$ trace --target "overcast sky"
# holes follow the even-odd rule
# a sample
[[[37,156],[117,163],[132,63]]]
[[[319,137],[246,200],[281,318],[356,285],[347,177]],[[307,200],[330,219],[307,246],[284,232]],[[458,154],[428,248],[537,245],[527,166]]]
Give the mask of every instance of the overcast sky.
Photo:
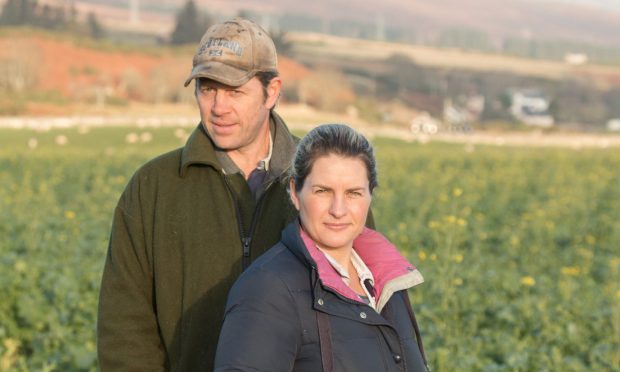
[[[542,0],[549,2],[564,2],[576,4],[581,4],[594,6],[606,9],[614,10],[620,12],[620,0]]]

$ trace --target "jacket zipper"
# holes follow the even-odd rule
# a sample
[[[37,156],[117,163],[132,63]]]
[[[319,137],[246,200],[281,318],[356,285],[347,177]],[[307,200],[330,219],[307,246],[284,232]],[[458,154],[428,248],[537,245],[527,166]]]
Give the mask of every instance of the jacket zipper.
[[[258,220],[258,216],[262,208],[262,200],[267,191],[278,178],[267,184],[264,191],[257,201],[256,206],[253,212],[251,221],[250,228],[247,234],[242,220],[241,210],[237,196],[228,179],[224,173],[223,175],[224,181],[233,200],[233,204],[235,205],[237,222],[242,246],[242,268],[243,272],[251,264],[251,246],[252,240]]]
[[[262,205],[263,194],[259,198],[255,209],[253,213],[251,222],[250,229],[247,235],[242,232],[243,257],[242,264],[243,272],[250,265],[251,261],[251,244],[255,231]],[[265,188],[265,192],[266,192],[271,183]],[[237,218],[240,219],[240,217]]]

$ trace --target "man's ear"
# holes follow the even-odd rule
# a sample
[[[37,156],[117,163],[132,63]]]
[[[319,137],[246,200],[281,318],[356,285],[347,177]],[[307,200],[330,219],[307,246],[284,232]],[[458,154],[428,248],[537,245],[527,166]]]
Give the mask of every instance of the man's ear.
[[[295,182],[292,178],[289,183],[289,191],[291,200],[293,204],[298,211],[300,210],[300,205],[297,193],[295,189]]]
[[[279,98],[281,90],[282,82],[281,78],[276,76],[276,77],[272,78],[268,85],[266,90],[267,92],[267,97],[265,101],[265,106],[269,109],[273,108],[276,104]]]

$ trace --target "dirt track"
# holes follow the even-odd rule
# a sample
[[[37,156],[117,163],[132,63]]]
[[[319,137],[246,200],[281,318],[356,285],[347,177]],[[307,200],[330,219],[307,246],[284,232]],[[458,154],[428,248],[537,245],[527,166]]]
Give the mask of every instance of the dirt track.
[[[535,132],[528,133],[514,132],[481,132],[465,134],[458,134],[440,133],[432,135],[424,134],[415,134],[401,129],[391,128],[363,127],[357,127],[361,132],[370,137],[376,136],[400,139],[411,142],[427,143],[433,141],[470,145],[511,146],[526,147],[564,147],[576,149],[587,148],[603,148],[620,147],[620,135],[616,134],[546,134]],[[312,126],[302,126],[298,129],[310,129]]]
[[[482,132],[460,133],[415,134],[398,127],[376,126],[349,117],[310,111],[301,111],[297,108],[282,107],[279,111],[292,129],[306,131],[321,123],[335,122],[346,123],[358,129],[369,137],[383,137],[394,138],[412,142],[427,143],[433,141],[456,143],[467,145],[558,147],[566,147],[575,149],[586,148],[611,148],[620,147],[620,134],[605,133],[595,134],[573,133],[557,133],[547,134],[539,131],[525,132]],[[171,110],[165,114],[156,115],[141,113],[133,115],[95,115],[56,117],[0,117],[0,128],[19,129],[49,130],[55,128],[122,126],[134,125],[140,127],[193,127],[198,123],[199,118],[192,108],[188,108],[179,115],[177,110]]]

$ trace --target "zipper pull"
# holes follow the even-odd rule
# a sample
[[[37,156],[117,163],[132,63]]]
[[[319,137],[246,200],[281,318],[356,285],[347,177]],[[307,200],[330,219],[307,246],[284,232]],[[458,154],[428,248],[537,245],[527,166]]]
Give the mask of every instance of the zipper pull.
[[[243,252],[243,256],[245,257],[249,257],[250,255],[250,249],[251,237],[244,237],[243,239],[242,237]]]
[[[242,239],[241,237],[242,245],[242,251],[243,255],[242,260],[242,265],[243,271],[249,267],[250,263],[250,249],[251,237],[243,237]]]

